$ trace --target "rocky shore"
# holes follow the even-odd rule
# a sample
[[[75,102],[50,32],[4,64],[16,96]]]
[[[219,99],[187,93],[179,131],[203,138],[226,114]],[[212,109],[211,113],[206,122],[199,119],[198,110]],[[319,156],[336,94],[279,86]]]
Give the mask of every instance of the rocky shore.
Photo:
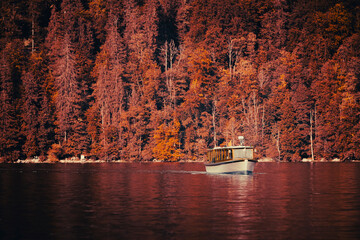
[[[51,161],[48,159],[42,160],[37,157],[33,157],[35,158],[25,159],[23,160],[19,159],[13,163],[83,163],[81,164],[90,163],[103,163],[107,162],[118,163],[128,162],[129,161],[119,160],[110,160],[112,161],[98,160],[90,159],[82,157],[81,158],[75,157],[63,159],[56,161]],[[337,158],[330,160],[322,159],[311,161],[313,160],[309,158],[307,159],[302,159],[301,162],[343,162],[341,159]],[[259,161],[257,162],[276,162],[276,160],[272,158],[261,158],[257,160]],[[204,162],[200,160],[199,161],[189,160],[188,160],[180,160],[179,162],[183,163],[188,162]],[[164,161],[158,160],[154,160],[150,162],[166,162]],[[352,160],[349,162],[360,162],[360,160]]]

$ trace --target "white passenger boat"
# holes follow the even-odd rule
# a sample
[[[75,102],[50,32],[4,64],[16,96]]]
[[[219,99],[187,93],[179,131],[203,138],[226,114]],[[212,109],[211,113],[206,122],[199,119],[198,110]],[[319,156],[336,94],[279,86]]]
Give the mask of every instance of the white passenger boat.
[[[227,147],[216,147],[212,149],[208,150],[207,154],[208,160],[205,164],[206,172],[211,173],[237,174],[252,174],[257,160],[254,159],[254,148],[251,146],[229,146]]]

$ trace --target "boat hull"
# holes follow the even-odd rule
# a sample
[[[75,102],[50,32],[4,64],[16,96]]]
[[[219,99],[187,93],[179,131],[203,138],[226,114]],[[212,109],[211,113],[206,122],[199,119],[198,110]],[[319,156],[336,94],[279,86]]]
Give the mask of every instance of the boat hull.
[[[255,160],[250,160],[246,159],[244,160],[235,160],[227,161],[216,163],[209,163],[205,164],[206,171],[207,173],[222,174],[252,174],[253,171],[255,166],[256,162]]]

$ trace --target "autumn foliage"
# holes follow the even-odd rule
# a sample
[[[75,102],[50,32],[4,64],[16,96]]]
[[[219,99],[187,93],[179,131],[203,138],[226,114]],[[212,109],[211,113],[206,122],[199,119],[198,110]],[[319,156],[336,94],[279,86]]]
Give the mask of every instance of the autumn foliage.
[[[343,160],[360,159],[360,7],[358,2],[349,0],[340,1],[226,0],[222,1],[204,0],[131,0],[115,1],[93,0],[47,0],[15,1],[5,0],[1,2],[0,13],[0,161],[10,161],[37,156],[57,162],[60,158],[86,156],[90,158],[110,160],[145,161],[155,160],[174,161],[187,159],[198,160],[203,158],[206,149],[231,142],[236,145],[239,136],[245,136],[246,144],[256,146],[259,156],[272,158],[279,161],[298,161],[304,158],[327,159],[339,158]]]
[[[178,120],[174,118],[174,121],[168,125],[164,123],[159,126],[154,132],[154,136],[153,137],[155,142],[155,146],[153,149],[153,156],[157,159],[161,160],[176,161],[180,159],[181,155],[179,136],[180,124]]]

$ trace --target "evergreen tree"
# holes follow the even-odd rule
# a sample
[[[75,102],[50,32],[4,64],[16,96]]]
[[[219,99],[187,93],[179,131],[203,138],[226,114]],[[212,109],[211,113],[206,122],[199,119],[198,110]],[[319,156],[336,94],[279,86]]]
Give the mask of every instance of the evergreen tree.
[[[16,57],[17,53],[17,50],[13,48],[17,45],[9,43],[0,53],[0,161],[11,161],[15,160],[20,156],[19,141],[19,129],[20,123],[18,119],[17,107],[16,86],[14,82],[14,78],[16,77],[14,66],[13,64],[17,64],[10,57]]]
[[[93,141],[100,141],[101,150],[98,150],[101,152],[100,157],[115,159],[119,159],[121,149],[125,146],[122,141],[122,131],[120,127],[122,114],[125,106],[125,89],[124,74],[126,55],[124,43],[118,31],[119,19],[113,15],[109,18],[107,39],[102,47],[97,59],[94,74],[96,77],[96,82],[94,91],[95,101],[93,108],[90,111],[97,109],[98,114],[88,115],[91,119],[92,128],[95,130],[94,124],[100,126],[100,132],[98,137],[93,136]],[[99,113],[98,124],[93,119],[93,118],[98,116]]]

